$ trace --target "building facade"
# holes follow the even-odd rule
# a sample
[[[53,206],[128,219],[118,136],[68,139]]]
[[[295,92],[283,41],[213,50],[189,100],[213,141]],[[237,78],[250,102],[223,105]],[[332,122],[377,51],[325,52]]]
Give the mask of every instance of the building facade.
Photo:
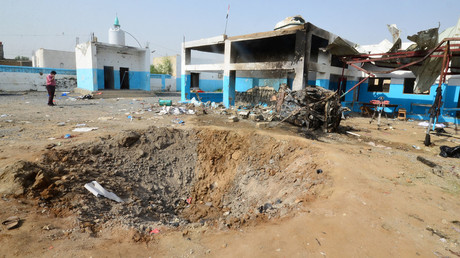
[[[75,52],[67,51],[52,50],[40,48],[34,54],[32,58],[32,65],[35,67],[47,68],[70,69],[76,69]]]
[[[76,64],[78,88],[89,91],[106,90],[141,90],[150,91],[150,59],[149,61],[150,53],[149,48],[140,48],[124,45],[124,33],[120,28],[117,17],[113,27],[109,32],[109,43],[97,42],[96,38],[88,42],[77,45],[75,49]]]

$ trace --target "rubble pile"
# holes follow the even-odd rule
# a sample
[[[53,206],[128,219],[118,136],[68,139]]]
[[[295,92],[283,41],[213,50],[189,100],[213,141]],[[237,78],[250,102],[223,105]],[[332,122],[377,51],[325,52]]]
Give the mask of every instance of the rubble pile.
[[[266,87],[254,87],[250,89],[245,92],[236,92],[235,100],[236,102],[240,102],[246,104],[259,103],[263,103],[272,104],[273,102],[272,98],[276,93],[275,89],[272,87],[264,86]]]
[[[291,91],[288,89],[281,89],[278,95],[278,100],[279,114],[281,119],[297,126],[307,127],[309,129],[314,130],[323,128],[327,132],[331,132],[336,131],[340,123],[342,115],[342,108],[340,102],[340,97],[334,92],[321,87],[307,86],[305,89],[297,91]]]

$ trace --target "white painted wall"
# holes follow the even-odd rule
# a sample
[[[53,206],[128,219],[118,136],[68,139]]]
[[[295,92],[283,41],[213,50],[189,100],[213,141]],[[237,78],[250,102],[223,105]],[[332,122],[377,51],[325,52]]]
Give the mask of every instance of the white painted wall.
[[[76,68],[79,69],[91,69],[95,68],[97,61],[96,54],[96,48],[93,42],[87,42],[86,43],[78,44],[75,49],[76,64]]]
[[[97,54],[97,69],[104,69],[104,66],[113,66],[114,70],[119,70],[120,67],[128,67],[130,71],[149,71],[149,59],[147,53],[149,52],[148,49],[141,49],[129,47],[121,47],[112,45],[100,44],[96,44]]]
[[[52,50],[41,48],[37,50],[32,58],[34,68],[35,67],[49,68],[68,69],[76,69],[76,63],[75,52],[68,51],[64,51]]]
[[[48,74],[31,73],[11,72],[0,72],[0,91],[46,91],[46,77]],[[56,74],[57,86],[56,91],[70,91],[77,87],[77,82],[76,75],[62,75]]]
[[[150,78],[150,90],[155,91],[161,91],[162,89],[162,79]],[[172,76],[171,77],[170,79],[165,79],[165,89],[168,89],[169,86],[169,91],[177,91],[176,88],[176,77]]]

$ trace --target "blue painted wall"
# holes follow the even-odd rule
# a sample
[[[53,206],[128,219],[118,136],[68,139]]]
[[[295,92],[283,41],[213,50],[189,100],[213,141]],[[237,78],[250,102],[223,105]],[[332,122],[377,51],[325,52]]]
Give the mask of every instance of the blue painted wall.
[[[436,92],[437,84],[431,86],[429,94],[407,94],[403,93],[404,88],[404,84],[390,84],[389,92],[368,92],[368,83],[364,83],[359,86],[359,97],[358,102],[370,102],[371,100],[375,100],[382,96],[386,100],[390,101],[390,104],[397,104],[399,108],[405,108],[407,111],[407,116],[414,119],[419,119],[428,120],[427,110],[430,108],[417,106],[411,106],[412,103],[417,104],[425,104],[432,105],[435,98]],[[442,94],[443,108],[457,108],[460,91],[460,86],[454,85],[449,86],[444,84],[442,86]],[[454,119],[455,111],[451,111],[441,115],[439,122],[450,122],[459,123],[458,119]],[[353,91],[345,95],[345,101],[350,102],[353,100]],[[347,83],[347,90],[354,86],[354,85],[359,82],[351,81]],[[360,105],[355,105],[353,111],[359,112]],[[393,109],[389,109],[385,111],[390,111]]]
[[[77,69],[77,80],[78,88],[80,88],[92,91],[101,90],[105,89],[104,80],[104,69]],[[150,91],[150,72],[129,71],[129,85],[130,89],[134,89]],[[119,70],[114,70],[114,89],[120,89],[120,81]]]
[[[213,92],[217,90],[221,90],[222,89],[223,81],[221,80],[204,79],[200,79],[199,82],[199,86],[201,90],[208,92]]]
[[[94,69],[77,69],[76,73],[77,75],[77,87],[83,89],[91,91],[96,91],[97,89],[97,71]]]
[[[31,67],[14,66],[0,65],[0,72],[8,72],[29,73],[39,73],[48,74],[52,71],[56,71],[58,73],[56,74],[69,75],[77,75],[76,70],[70,69],[45,68]]]

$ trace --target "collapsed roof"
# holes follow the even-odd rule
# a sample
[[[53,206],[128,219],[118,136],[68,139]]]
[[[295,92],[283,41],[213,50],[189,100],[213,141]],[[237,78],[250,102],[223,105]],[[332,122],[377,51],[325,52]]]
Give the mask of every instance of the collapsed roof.
[[[416,78],[414,88],[414,92],[418,93],[427,91],[435,82],[437,77],[440,75],[443,63],[443,56],[439,54],[434,55],[433,52],[439,52],[443,49],[442,45],[448,40],[456,37],[460,37],[460,18],[456,25],[445,30],[441,33],[438,32],[439,28],[434,28],[418,32],[419,33],[406,37],[414,43],[402,50],[401,49],[403,45],[399,37],[400,32],[395,25],[387,25],[393,37],[393,45],[387,40],[375,45],[365,48],[356,45],[352,46],[339,37],[326,47],[326,50],[335,55],[342,56],[349,63],[355,63],[364,62],[371,63],[375,66],[381,67],[394,68],[391,71],[404,69],[413,72]],[[451,73],[460,74],[460,54],[456,53],[451,56]],[[369,74],[378,73],[383,73],[380,71],[370,71],[360,68],[360,70]]]

